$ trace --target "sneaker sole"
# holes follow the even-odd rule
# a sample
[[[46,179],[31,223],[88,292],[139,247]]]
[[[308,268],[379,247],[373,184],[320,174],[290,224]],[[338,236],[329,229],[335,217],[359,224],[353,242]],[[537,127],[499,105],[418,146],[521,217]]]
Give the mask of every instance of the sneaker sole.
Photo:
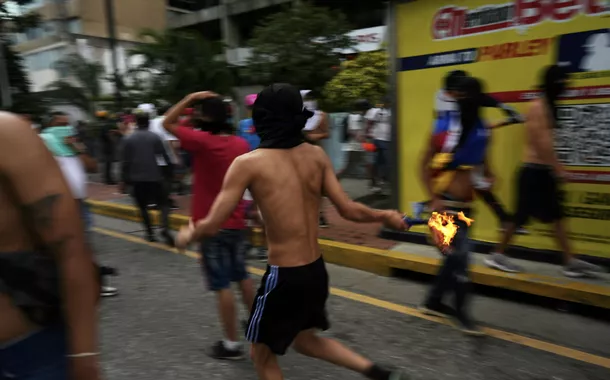
[[[473,337],[483,337],[487,335],[482,331],[480,330],[473,330],[467,329],[463,327],[457,322],[453,319],[450,322],[453,327],[464,334]]]
[[[441,318],[447,318],[450,316],[449,315],[429,309],[424,306],[419,306],[418,309],[420,312],[426,315],[433,316]]]
[[[520,271],[519,270],[515,270],[504,266],[497,263],[493,260],[489,259],[484,259],[484,263],[490,268],[499,270],[504,272],[511,273],[520,273]]]
[[[118,296],[119,293],[117,292],[113,292],[115,293],[101,293],[100,296],[106,298]]]
[[[236,361],[246,360],[245,359],[245,354],[239,356],[231,357],[220,357],[209,354],[208,355],[209,357],[217,360]]]

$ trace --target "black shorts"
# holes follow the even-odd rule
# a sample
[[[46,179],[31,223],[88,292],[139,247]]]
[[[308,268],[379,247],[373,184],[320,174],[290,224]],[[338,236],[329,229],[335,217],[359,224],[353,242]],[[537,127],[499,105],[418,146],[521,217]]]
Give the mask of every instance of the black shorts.
[[[550,223],[559,220],[563,217],[563,208],[561,202],[561,194],[558,181],[551,167],[545,165],[526,163],[521,168],[518,175],[517,186],[517,207],[515,215],[515,223],[519,226],[525,225],[530,218],[532,217],[544,223]]]
[[[249,320],[246,336],[249,342],[264,344],[276,355],[284,355],[298,334],[302,331],[312,329],[327,330],[329,326],[325,305],[329,294],[329,280],[323,259],[320,258],[313,263],[298,267],[286,267],[268,266],[255,300],[253,310]]]

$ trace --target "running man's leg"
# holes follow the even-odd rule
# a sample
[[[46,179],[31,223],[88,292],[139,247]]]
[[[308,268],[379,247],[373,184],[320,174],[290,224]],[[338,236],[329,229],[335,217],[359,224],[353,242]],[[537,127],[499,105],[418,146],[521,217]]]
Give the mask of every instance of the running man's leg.
[[[236,230],[227,232],[234,236],[230,239],[233,246],[230,253],[231,261],[231,281],[239,283],[243,302],[250,315],[254,303],[255,293],[254,281],[249,276],[246,265],[247,249],[247,230]]]
[[[150,195],[150,187],[148,183],[141,182],[137,182],[133,184],[133,194],[134,200],[140,212],[147,235],[149,241],[154,241],[154,236],[152,228],[151,221],[148,209],[148,203]]]
[[[209,290],[214,291],[217,297],[217,304],[219,317],[223,326],[224,340],[217,342],[212,348],[210,356],[219,359],[239,359],[243,358],[243,352],[242,347],[239,341],[237,330],[237,314],[233,291],[231,289],[231,278],[233,274],[231,266],[231,250],[234,237],[230,231],[222,230],[215,236],[206,240],[201,244],[202,264]]]

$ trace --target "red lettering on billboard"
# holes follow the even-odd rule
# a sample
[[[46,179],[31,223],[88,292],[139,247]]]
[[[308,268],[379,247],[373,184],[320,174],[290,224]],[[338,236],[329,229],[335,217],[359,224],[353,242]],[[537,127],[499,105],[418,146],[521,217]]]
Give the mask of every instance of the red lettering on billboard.
[[[545,21],[561,22],[571,20],[579,14],[593,16],[605,14],[610,14],[610,6],[604,6],[603,0],[515,0],[504,4],[493,4],[471,9],[454,6],[447,6],[438,10],[432,20],[431,31],[433,38],[437,40],[496,31],[513,28],[519,26],[529,26],[538,24]]]

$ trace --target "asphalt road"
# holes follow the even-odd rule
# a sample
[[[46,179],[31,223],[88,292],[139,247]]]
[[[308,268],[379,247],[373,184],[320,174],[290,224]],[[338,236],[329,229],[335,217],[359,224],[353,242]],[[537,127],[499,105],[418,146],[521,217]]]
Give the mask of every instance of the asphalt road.
[[[328,265],[333,291],[328,306],[332,326],[327,335],[336,338],[375,361],[400,367],[417,379],[610,380],[610,325],[605,322],[515,302],[478,296],[473,299],[473,313],[491,335],[483,338],[468,338],[439,319],[425,319],[414,309],[425,293],[428,285],[397,279],[385,278],[354,270]],[[197,259],[146,244],[139,240],[140,233],[137,224],[100,217],[96,217],[95,247],[101,263],[119,268],[120,275],[113,284],[122,291],[119,297],[103,300],[101,311],[102,360],[106,378],[114,380],[161,379],[257,379],[250,361],[224,362],[211,359],[205,353],[209,346],[221,337],[214,295],[205,289]],[[328,379],[338,380],[362,378],[357,374],[290,352],[280,361],[288,380]],[[264,264],[252,263],[257,283]]]

